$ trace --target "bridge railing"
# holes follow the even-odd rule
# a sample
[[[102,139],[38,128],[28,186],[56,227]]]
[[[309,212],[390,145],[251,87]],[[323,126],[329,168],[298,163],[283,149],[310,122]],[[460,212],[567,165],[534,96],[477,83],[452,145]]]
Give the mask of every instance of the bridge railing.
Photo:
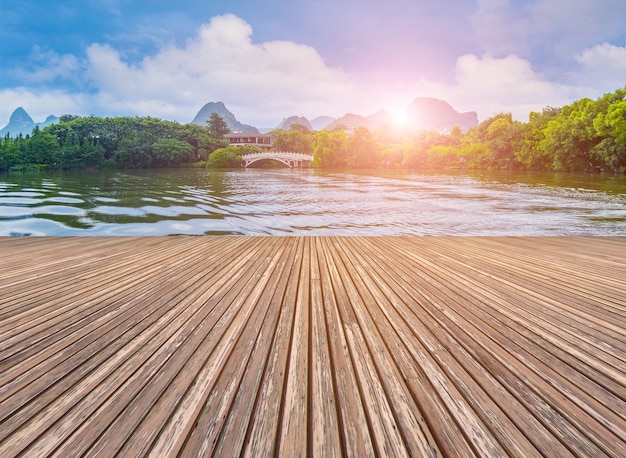
[[[266,160],[273,160],[281,162],[289,167],[296,168],[309,166],[313,161],[313,156],[308,154],[296,152],[274,151],[257,151],[259,152],[246,153],[241,155],[244,164],[241,164],[247,168],[257,161]]]
[[[241,156],[243,160],[248,160],[266,158],[279,157],[285,159],[295,160],[312,161],[314,156],[304,153],[296,152],[274,151],[259,151],[261,152],[246,153]]]

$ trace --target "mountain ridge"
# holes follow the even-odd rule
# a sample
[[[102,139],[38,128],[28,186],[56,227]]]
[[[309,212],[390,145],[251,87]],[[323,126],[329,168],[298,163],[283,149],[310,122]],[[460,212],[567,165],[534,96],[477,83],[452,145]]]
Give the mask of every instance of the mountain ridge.
[[[374,130],[380,127],[384,124],[393,121],[391,116],[386,110],[381,110],[369,116],[364,116],[353,113],[348,113],[332,122],[326,127],[327,130],[331,130],[343,127],[348,130],[353,130],[359,127],[363,127]]]
[[[457,125],[464,131],[479,124],[477,113],[473,111],[462,113],[457,111],[448,103],[442,100],[430,97],[416,97],[409,106],[406,113],[406,121],[409,127],[422,130],[448,131]]]
[[[290,116],[282,121],[277,128],[286,130],[290,128],[293,124],[299,124],[305,126],[311,132],[313,128],[310,122],[306,117],[296,116]]]
[[[439,99],[428,97],[416,97],[406,110],[406,127],[418,130],[433,130],[441,132],[449,132],[453,127],[458,126],[464,131],[479,124],[477,113],[473,111],[462,113],[458,112],[448,103]],[[371,130],[375,130],[386,124],[394,122],[392,117],[385,109],[368,116],[352,113],[347,113],[338,119],[327,116],[318,116],[312,120],[299,116],[292,116],[283,119],[277,128],[288,129],[291,125],[296,123],[304,125],[312,131],[331,130],[342,127],[348,130],[353,130],[359,127],[365,127]],[[216,113],[222,117],[232,132],[256,132],[274,130],[266,128],[260,129],[251,125],[241,123],[222,101],[206,103],[196,114],[191,123],[205,127],[212,113]],[[59,118],[53,115],[48,116],[44,122],[36,124],[22,107],[18,107],[13,113],[8,124],[0,130],[1,137],[8,134],[14,137],[30,134],[35,127],[43,128],[51,124],[59,122]]]
[[[236,118],[234,114],[227,109],[224,103],[220,101],[221,102],[208,102],[198,112],[191,122],[191,124],[201,125],[206,127],[212,113],[217,113],[226,123],[231,131],[236,132],[251,132],[258,133],[259,131],[256,127],[239,122]]]
[[[8,124],[0,130],[0,137],[3,137],[8,134],[12,137],[17,137],[20,135],[30,135],[35,127],[43,128],[49,125],[59,122],[59,118],[53,115],[49,115],[44,122],[39,123],[35,123],[31,117],[24,108],[20,106],[14,110],[10,117]]]

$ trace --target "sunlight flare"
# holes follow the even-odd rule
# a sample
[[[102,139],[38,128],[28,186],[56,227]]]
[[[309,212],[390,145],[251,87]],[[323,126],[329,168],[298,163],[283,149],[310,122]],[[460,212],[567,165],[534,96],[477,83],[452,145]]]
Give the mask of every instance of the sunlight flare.
[[[389,111],[393,120],[394,124],[400,127],[405,127],[408,123],[408,119],[407,112],[406,108],[394,108]]]

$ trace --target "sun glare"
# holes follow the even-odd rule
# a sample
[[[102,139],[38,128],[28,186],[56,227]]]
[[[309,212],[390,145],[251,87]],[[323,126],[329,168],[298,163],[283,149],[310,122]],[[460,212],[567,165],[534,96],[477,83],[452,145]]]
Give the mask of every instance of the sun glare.
[[[406,110],[402,109],[396,109],[391,112],[391,115],[394,123],[399,126],[406,126],[407,122],[407,117]]]

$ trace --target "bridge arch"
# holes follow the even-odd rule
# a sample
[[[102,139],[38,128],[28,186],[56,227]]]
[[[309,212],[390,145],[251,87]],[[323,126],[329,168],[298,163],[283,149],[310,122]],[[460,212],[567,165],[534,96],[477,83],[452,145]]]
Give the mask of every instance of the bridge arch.
[[[279,162],[291,168],[296,168],[309,167],[313,160],[313,156],[308,154],[295,152],[269,151],[259,151],[257,152],[242,154],[243,167],[247,168],[261,161],[274,160]]]

